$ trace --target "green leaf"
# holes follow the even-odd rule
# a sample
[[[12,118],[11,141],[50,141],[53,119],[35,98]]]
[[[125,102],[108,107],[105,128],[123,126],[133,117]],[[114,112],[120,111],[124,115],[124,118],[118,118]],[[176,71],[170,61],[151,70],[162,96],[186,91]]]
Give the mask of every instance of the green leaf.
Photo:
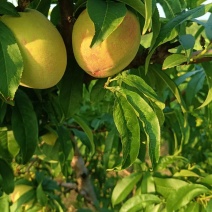
[[[212,8],[212,2],[211,4],[203,5],[200,6],[196,8],[189,10],[185,12],[185,11],[175,17],[170,21],[162,27],[159,35],[157,38],[155,45],[154,44],[153,49],[163,42],[166,37],[169,36],[169,35],[174,28],[179,25],[188,20],[199,17],[203,15],[207,12]]]
[[[58,141],[60,144],[62,152],[64,156],[65,160],[67,160],[70,154],[73,147],[72,146],[72,142],[70,136],[70,131],[66,128],[63,126],[59,126],[57,130],[58,136]]]
[[[180,13],[181,12],[182,12],[181,4],[180,4],[179,0],[171,1],[173,0],[159,0],[158,3],[160,3],[163,8],[164,12],[165,12],[166,18],[170,19],[175,17],[175,15]]]
[[[115,124],[121,138],[122,146],[123,157],[122,164],[121,168],[123,169],[131,165],[136,159],[139,153],[140,143],[140,128],[136,113],[134,109],[131,105],[126,99],[126,98],[123,93],[117,92],[115,94],[116,97],[114,105],[113,114]]]
[[[145,172],[143,175],[142,181],[141,184],[141,192],[142,194],[149,193],[155,193],[155,184],[154,179],[151,174],[150,172]]]
[[[35,200],[36,196],[36,190],[32,187],[33,188],[29,190],[19,197],[19,199],[12,205],[10,209],[12,210],[10,211],[19,212],[21,207],[25,204],[33,200]]]
[[[159,197],[155,195],[151,194],[139,194],[141,195],[137,195],[127,200],[122,206],[120,210],[120,212],[133,212],[142,211],[142,209],[147,207],[148,205],[153,204],[160,203],[161,201]]]
[[[50,0],[33,0],[30,4],[30,8],[32,8],[37,10],[42,13],[47,17],[49,13],[49,11],[52,1]]]
[[[145,6],[143,2],[139,0],[133,0],[135,1],[129,0],[118,0],[118,1],[123,3],[131,7],[141,15],[144,17],[145,17]]]
[[[182,207],[186,205],[194,198],[202,194],[209,192],[209,189],[206,187],[202,185],[196,184],[188,184],[180,188],[175,192],[173,192],[169,195],[167,199],[167,203],[166,207],[167,211],[175,211]]]
[[[2,212],[6,212],[10,211],[9,206],[9,200],[10,202],[9,197],[9,196],[5,194],[3,194],[0,198],[0,211]]]
[[[188,205],[188,207],[186,207],[185,212],[197,212],[201,211],[200,206],[201,205],[197,202],[190,202]]]
[[[1,129],[0,127],[0,156],[9,162],[13,161],[12,160],[12,157],[9,151],[8,144],[8,133],[7,128],[6,128]]]
[[[142,175],[141,173],[133,173],[126,177],[125,177],[118,181],[112,193],[112,197],[111,198],[113,206],[114,206],[120,203],[128,196],[140,179],[141,179]]]
[[[0,21],[0,59],[1,57],[0,64],[0,74],[1,78],[0,89],[0,93],[5,101],[12,101],[15,95],[16,90],[17,90],[20,83],[21,77],[23,70],[23,60],[20,51],[13,34],[10,30],[4,23]]]
[[[18,154],[16,158],[18,163],[24,164],[28,162],[31,158],[34,153],[38,140],[38,124],[36,115],[31,101],[28,97],[23,91],[19,90],[17,91],[15,98],[15,105],[12,109],[12,117],[11,117],[13,133],[16,140],[20,148],[19,154]]]
[[[194,46],[195,44],[195,40],[194,36],[193,36],[190,34],[185,34],[187,35],[183,35],[179,36],[179,41],[184,49],[187,57],[187,62],[188,64],[190,60],[192,55]]]
[[[43,206],[47,206],[46,205],[48,201],[48,198],[44,191],[42,187],[42,183],[40,183],[37,188],[36,191],[36,195],[38,203]]]
[[[141,77],[134,75],[129,74],[125,74],[125,72],[124,72],[118,76],[124,83],[134,88],[139,92],[142,94],[144,94],[146,97],[157,105],[158,105],[159,108],[164,109],[165,105],[163,102],[161,102],[155,91],[154,92],[153,88],[148,85]]]
[[[188,183],[182,180],[171,178],[162,178],[154,177],[155,186],[156,190],[156,192],[160,194],[166,198],[172,193],[177,191],[178,189],[187,185]]]
[[[87,136],[90,142],[89,147],[92,155],[93,153],[94,155],[95,150],[95,146],[94,142],[93,133],[89,126],[87,124],[80,116],[74,115],[73,117],[76,123],[79,124],[79,125],[83,130]]]
[[[0,176],[2,179],[2,181],[0,181],[0,187],[2,187],[3,191],[7,194],[9,194],[13,192],[14,188],[14,176],[12,167],[2,158],[0,158]]]
[[[0,14],[5,15],[7,15],[18,16],[16,17],[20,16],[15,6],[11,3],[4,0],[0,0]]]
[[[175,27],[179,25],[188,20],[199,17],[203,15],[210,10],[211,10],[212,6],[212,2],[211,4],[203,5],[187,11],[186,12],[184,11],[180,14],[176,16],[163,26],[160,31],[157,38],[151,48],[149,54],[146,59],[145,66],[146,73],[150,62],[150,60],[156,48],[160,45],[167,41],[167,39],[168,37],[170,41],[172,36],[170,38],[170,36],[174,30]],[[174,38],[176,36],[175,34]]]
[[[107,91],[104,87],[105,84],[107,79],[98,79],[92,88],[91,92],[90,93],[90,98],[91,102],[98,102],[98,103],[105,98],[106,91]]]
[[[172,54],[170,55],[164,60],[162,69],[166,69],[171,68],[176,66],[181,65],[186,62],[187,62],[187,57],[185,55],[181,54]]]
[[[205,100],[198,108],[199,109],[204,107],[209,104],[212,100],[212,74],[211,70],[212,66],[212,63],[208,62],[204,62],[206,63],[202,63],[202,65],[204,69],[206,76],[208,84],[209,90],[207,96]]]
[[[195,177],[199,178],[200,176],[194,172],[189,170],[185,170],[184,169],[180,170],[180,171],[175,173],[173,176],[176,177]]]
[[[143,29],[142,34],[144,34],[151,28],[152,18],[152,12],[153,14],[152,7],[153,9],[152,2],[153,4],[152,0],[146,0],[144,1],[145,3],[145,23]]]
[[[90,47],[94,47],[94,46],[99,44],[107,38],[113,31],[117,29],[117,28],[122,22],[123,21],[126,14],[127,10],[124,4],[115,2],[108,1],[106,2],[102,0],[88,0],[87,3],[87,10],[89,15],[95,26],[95,34],[92,40]]]
[[[59,83],[58,85],[59,89],[59,101],[64,114],[66,119],[68,119],[70,118],[79,110],[82,98],[83,78],[83,76],[84,72],[77,66],[78,67],[74,66],[74,67],[70,64],[67,66],[72,68],[71,70],[68,68],[65,73],[62,79]]]
[[[157,117],[154,111],[153,110],[145,100],[138,94],[134,92],[130,91],[126,89],[121,89],[123,90],[120,90],[125,96],[126,99],[134,110],[136,114],[143,126],[143,128],[147,138],[147,143],[149,146],[149,153],[151,160],[153,166],[158,162],[160,153],[160,125]]]
[[[158,80],[160,80],[171,90],[173,94],[176,98],[180,105],[184,113],[187,109],[186,108],[186,106],[183,99],[181,94],[178,88],[172,79],[170,78],[169,77],[165,72],[161,71],[152,69],[157,76],[158,76]]]
[[[195,73],[191,78],[187,85],[186,92],[186,101],[187,105],[191,105],[196,95],[202,88],[204,84],[205,80],[205,74],[204,70],[200,70],[200,71]]]

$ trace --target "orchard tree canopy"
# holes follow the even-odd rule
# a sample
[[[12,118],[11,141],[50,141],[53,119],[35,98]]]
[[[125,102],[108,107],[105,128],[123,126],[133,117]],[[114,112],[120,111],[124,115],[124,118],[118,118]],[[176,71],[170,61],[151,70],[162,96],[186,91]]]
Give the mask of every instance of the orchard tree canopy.
[[[155,211],[166,212],[177,211],[188,212],[211,211],[212,205],[212,14],[212,3],[202,4],[205,0],[28,0],[20,0],[14,1],[0,0],[0,212],[37,211],[98,211],[106,212]],[[210,14],[206,20],[201,17],[206,14]]]

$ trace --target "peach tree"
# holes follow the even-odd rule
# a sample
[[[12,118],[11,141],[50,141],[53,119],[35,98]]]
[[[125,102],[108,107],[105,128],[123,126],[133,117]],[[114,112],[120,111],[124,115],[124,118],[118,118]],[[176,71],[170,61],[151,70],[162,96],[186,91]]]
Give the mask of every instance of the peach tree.
[[[14,1],[0,0],[0,210],[4,212],[23,211],[129,211],[211,211],[212,205],[212,63],[212,3],[202,4],[204,0],[165,0],[22,0]],[[28,25],[18,33],[22,36],[37,37],[28,43],[33,45],[26,51],[37,64],[32,66],[23,52],[22,48],[28,48],[26,39],[22,44],[13,28],[4,21],[6,16],[18,21],[29,10],[36,10],[47,21],[53,25],[55,31],[49,34],[59,33],[66,49],[66,55],[57,45],[57,41],[48,39],[48,35],[39,32],[40,28],[46,28],[38,18],[26,18]],[[46,82],[52,77],[51,70],[61,63],[61,59],[67,62],[62,78],[58,76],[58,83],[43,89],[26,87],[22,84],[23,76],[33,68],[37,71],[43,63],[47,64],[41,72],[35,72],[32,79],[37,78],[41,81],[47,70],[51,66]],[[85,70],[89,63],[91,68],[96,63],[98,73],[107,73],[101,79]],[[78,22],[78,35],[73,29],[79,17],[86,8],[89,20]],[[129,13],[136,19],[137,27],[130,21],[124,30],[119,30]],[[87,45],[85,53],[92,52],[89,57],[79,56],[85,40]],[[43,35],[50,44],[47,48],[32,42],[44,43]],[[32,51],[36,51],[37,58],[33,56]],[[201,17],[208,13],[207,19]],[[105,67],[112,69],[111,74]],[[135,39],[139,41],[134,47]],[[43,59],[47,52],[51,53]],[[97,47],[99,52],[93,52]],[[89,41],[86,40],[89,33]],[[113,35],[118,31],[117,36]]]

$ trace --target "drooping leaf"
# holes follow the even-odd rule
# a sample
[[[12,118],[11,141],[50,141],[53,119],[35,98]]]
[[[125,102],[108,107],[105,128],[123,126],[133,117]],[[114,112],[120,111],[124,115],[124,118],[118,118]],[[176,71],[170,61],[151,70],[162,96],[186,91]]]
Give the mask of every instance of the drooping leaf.
[[[199,109],[206,106],[207,105],[212,101],[212,75],[211,71],[210,71],[212,67],[212,63],[208,62],[206,63],[202,63],[202,65],[204,69],[206,76],[208,84],[209,89],[208,92],[207,96],[205,100],[198,108]]]
[[[164,109],[165,106],[163,102],[162,103],[156,93],[151,86],[149,86],[141,77],[134,75],[126,74],[122,73],[124,74],[119,75],[120,79],[126,84],[134,88],[139,92],[142,93],[149,99],[157,104],[159,108]]]
[[[153,204],[160,203],[161,201],[159,197],[153,194],[141,194],[134,196],[126,201],[122,206],[120,210],[120,212],[128,212],[143,211],[141,210],[151,204]]]
[[[119,168],[125,168],[129,166],[135,161],[137,157],[139,152],[140,142],[140,128],[136,113],[131,105],[126,99],[126,98],[122,93],[118,92],[116,92],[116,99],[114,105],[113,113],[114,121],[121,138],[122,146],[123,157],[122,166]]]
[[[5,193],[8,194],[12,193],[14,189],[14,176],[12,167],[2,158],[0,158],[0,175],[1,179],[0,182],[0,186]]]
[[[184,186],[179,188],[176,192],[172,192],[168,197],[167,199],[167,203],[166,207],[167,211],[173,211],[177,210],[182,207],[189,203],[192,199],[202,194],[209,192],[209,189],[206,187],[202,185],[198,184],[188,184]]]
[[[58,140],[60,144],[62,152],[64,156],[64,157],[66,161],[69,156],[72,150],[72,143],[70,137],[70,133],[68,129],[63,126],[59,126],[57,131],[58,135]]]
[[[58,86],[59,88],[59,101],[64,114],[66,119],[68,119],[72,117],[79,109],[82,98],[83,79],[83,75],[84,73],[78,66],[74,66],[71,70],[68,68]],[[68,67],[72,67],[71,63],[70,65],[69,63]]]
[[[134,187],[140,179],[141,179],[142,175],[141,173],[133,173],[128,176],[123,178],[119,181],[118,182],[115,187],[112,193],[112,194],[111,200],[113,205],[114,206],[118,204],[124,200],[132,191]]]
[[[144,34],[151,28],[152,18],[153,10],[152,12],[153,7],[152,3],[153,4],[152,0],[146,0],[144,1],[145,3],[145,23],[143,29],[142,34]]]
[[[1,78],[0,89],[0,93],[5,101],[10,101],[14,99],[15,93],[18,88],[23,70],[23,61],[22,56],[13,34],[10,30],[4,23],[0,21],[0,59],[1,57],[0,64],[0,74]]]
[[[205,72],[202,70],[201,70],[192,76],[190,81],[188,82],[186,90],[186,101],[187,105],[191,105],[192,103],[192,102],[197,94],[203,86],[205,81]]]
[[[11,116],[12,123],[12,127],[14,134],[14,136],[20,148],[20,150],[16,158],[18,163],[24,164],[28,162],[30,160],[34,153],[38,140],[38,124],[36,115],[31,101],[27,95],[22,91],[18,90],[15,97],[15,105],[12,109],[12,118]]]
[[[95,147],[93,135],[92,131],[86,122],[79,116],[76,115],[73,117],[76,123],[79,124],[79,125],[83,130],[87,136],[89,140],[90,144],[89,142],[89,148],[91,152],[91,154],[94,154],[95,150]]]
[[[149,105],[140,95],[135,92],[130,91],[126,89],[119,90],[124,94],[126,99],[132,107],[143,126],[143,128],[147,138],[147,143],[149,146],[149,153],[151,160],[153,166],[157,163],[159,158],[160,152],[160,125],[157,117],[155,113],[151,107]]]
[[[4,15],[8,15],[17,16],[17,17],[20,16],[17,10],[14,5],[10,2],[8,2],[4,0],[0,0],[0,14]]]
[[[88,0],[87,3],[87,10],[89,15],[95,26],[95,34],[93,38],[90,46],[92,47],[99,44],[107,38],[121,23],[123,21],[126,14],[127,10],[124,4],[110,1],[104,2],[106,1],[98,0]]]
[[[181,94],[178,88],[172,79],[170,78],[169,77],[165,72],[157,70],[152,69],[154,72],[158,77],[158,79],[162,80],[162,82],[166,84],[168,88],[172,91],[173,95],[175,96],[177,100],[180,104],[181,107],[184,113],[187,109],[186,110],[186,106],[183,99]]]

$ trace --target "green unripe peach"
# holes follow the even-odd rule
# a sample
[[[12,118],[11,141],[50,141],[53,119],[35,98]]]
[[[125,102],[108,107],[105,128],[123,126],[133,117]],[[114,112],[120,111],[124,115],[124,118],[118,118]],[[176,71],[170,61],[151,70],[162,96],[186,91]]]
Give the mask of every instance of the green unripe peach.
[[[36,10],[28,9],[24,12],[20,12],[20,17],[16,17],[7,15],[3,15],[0,20],[11,29],[16,39],[20,49],[23,59],[24,64],[24,68],[20,84],[24,86],[38,89],[42,89],[51,87],[58,83],[62,77],[65,71],[67,62],[67,56],[65,46],[62,38],[60,34],[53,24],[42,14]]]
[[[95,33],[95,29],[94,24],[90,18],[86,9],[79,16],[76,21],[73,28],[72,40],[74,55],[76,60],[83,70],[92,76],[98,78],[102,78],[106,77],[111,76],[123,70],[134,58],[139,48],[141,35],[140,30],[140,26],[139,22],[137,18],[132,12],[128,11],[127,12],[125,17],[121,24],[102,42],[98,45],[96,45],[91,48],[90,47],[91,42]]]

